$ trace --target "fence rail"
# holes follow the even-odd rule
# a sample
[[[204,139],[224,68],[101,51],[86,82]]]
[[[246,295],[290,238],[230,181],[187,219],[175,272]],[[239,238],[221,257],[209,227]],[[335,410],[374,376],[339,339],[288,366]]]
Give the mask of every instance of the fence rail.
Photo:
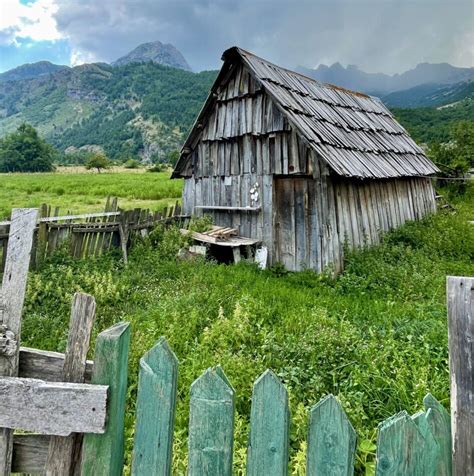
[[[68,212],[64,215],[60,215],[59,207],[53,208],[44,204],[40,206],[38,219],[33,238],[33,246],[31,256],[31,267],[35,267],[67,241],[71,256],[78,258],[100,255],[114,247],[121,248],[125,262],[127,258],[127,251],[135,235],[146,236],[152,228],[159,223],[180,222],[186,221],[191,217],[181,215],[181,208],[178,202],[172,206],[166,208],[161,212],[154,212],[147,209],[120,210],[116,198],[107,198],[104,212],[85,214],[72,214]],[[0,273],[4,269],[10,229],[11,220],[0,222]]]

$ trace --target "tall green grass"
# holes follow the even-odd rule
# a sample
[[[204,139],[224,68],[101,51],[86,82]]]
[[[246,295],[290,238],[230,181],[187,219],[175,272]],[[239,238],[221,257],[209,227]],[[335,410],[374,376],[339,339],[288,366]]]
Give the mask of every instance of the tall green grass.
[[[280,269],[261,271],[249,263],[227,266],[205,261],[177,262],[174,255],[180,245],[180,230],[157,231],[149,242],[136,246],[130,254],[128,267],[124,267],[119,255],[80,262],[59,254],[32,275],[29,283],[23,331],[23,344],[59,351],[65,348],[71,297],[76,290],[93,294],[97,300],[96,333],[121,320],[131,321],[132,329],[127,416],[127,461],[130,462],[137,383],[138,359],[164,334],[180,360],[174,465],[175,474],[185,474],[189,394],[189,386],[206,368],[220,363],[236,390],[235,466],[237,475],[244,472],[252,383],[265,368],[273,368],[289,390],[292,416],[291,439],[291,474],[303,474],[308,409],[324,395],[332,393],[340,399],[358,433],[359,441],[357,468],[359,473],[373,471],[373,447],[378,422],[403,409],[413,413],[421,408],[423,395],[431,391],[444,405],[449,406],[449,381],[445,289],[446,275],[474,275],[474,227],[467,222],[473,219],[473,190],[456,204],[456,213],[440,213],[386,235],[380,246],[355,252],[348,256],[345,271],[335,278],[308,272],[282,274]]]

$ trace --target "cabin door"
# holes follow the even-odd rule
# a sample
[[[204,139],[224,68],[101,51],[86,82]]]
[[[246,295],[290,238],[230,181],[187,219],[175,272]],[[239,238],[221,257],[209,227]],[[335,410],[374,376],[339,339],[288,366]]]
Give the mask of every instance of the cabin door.
[[[274,185],[274,219],[275,243],[274,262],[280,262],[289,270],[299,270],[316,267],[316,247],[311,245],[315,239],[319,239],[316,232],[316,204],[314,179],[296,176],[289,178],[275,178]]]

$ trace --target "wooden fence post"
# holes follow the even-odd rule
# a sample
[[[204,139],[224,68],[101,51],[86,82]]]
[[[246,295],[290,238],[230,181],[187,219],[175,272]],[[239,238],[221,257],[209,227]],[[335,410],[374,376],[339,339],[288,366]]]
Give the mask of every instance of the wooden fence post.
[[[86,361],[89,348],[90,338],[95,317],[95,300],[91,295],[76,293],[73,299],[68,340],[63,369],[62,382],[83,383],[86,367]],[[75,463],[80,465],[80,449],[82,445],[82,434],[73,434],[67,437],[51,436],[46,467],[46,475],[64,475],[73,474]]]
[[[255,382],[252,395],[250,435],[248,447],[247,466],[247,474],[251,476],[267,475],[278,476],[285,476],[288,472],[289,420],[289,412],[287,391],[278,378],[271,370],[266,370]]]
[[[133,452],[132,473],[137,476],[146,474],[171,475],[174,419],[175,413],[178,361],[175,355],[168,345],[165,339],[161,337],[157,344],[140,359],[140,368],[138,388],[134,446]]]
[[[119,323],[99,334],[96,341],[94,357],[94,368],[91,383],[109,385],[109,390],[107,406],[107,422],[105,434],[86,434],[84,440],[82,466],[82,475],[89,476],[117,476],[122,474],[124,450],[124,432],[125,404],[127,389],[127,376],[128,354],[130,335],[130,327],[128,323]]]
[[[188,476],[210,475],[231,476],[232,470],[234,415],[234,390],[220,367],[209,369],[191,385],[189,432],[189,453]]]
[[[449,355],[451,382],[451,413],[453,472],[455,476],[474,474],[474,345],[474,277],[447,277]]]
[[[13,377],[17,375],[18,371],[19,347],[21,331],[21,320],[31,253],[34,229],[36,225],[37,215],[37,209],[13,209],[8,245],[0,299],[0,376]],[[13,433],[11,429],[0,428],[0,474],[7,476],[11,473],[11,466],[13,443]]]
[[[328,475],[334,472],[341,476],[351,476],[354,471],[354,460],[356,444],[356,433],[341,406],[333,395],[328,395],[313,407],[310,412],[310,417],[307,456],[306,475]]]

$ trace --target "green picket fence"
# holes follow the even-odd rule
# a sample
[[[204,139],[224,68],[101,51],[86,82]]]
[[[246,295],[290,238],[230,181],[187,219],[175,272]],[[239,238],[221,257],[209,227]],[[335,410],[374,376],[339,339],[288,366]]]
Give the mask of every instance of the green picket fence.
[[[135,435],[132,464],[132,475],[170,475],[172,471],[173,430],[177,393],[178,360],[163,337],[141,358],[137,401]],[[451,475],[451,440],[450,415],[432,395],[428,394],[423,400],[425,410],[412,416],[403,411],[382,422],[378,427],[376,475]],[[220,366],[206,370],[190,387],[190,398],[188,475],[231,476],[233,469],[233,444],[235,391]],[[120,475],[122,471],[124,444],[123,438],[129,332],[129,324],[121,323],[99,335],[96,345],[92,383],[110,385],[106,434],[87,434],[84,441],[82,474],[87,476],[98,475]],[[288,475],[290,416],[287,391],[273,371],[267,370],[255,382],[253,388],[247,458],[247,475]],[[356,434],[345,412],[335,397],[329,394],[312,407],[309,420],[306,475],[353,475],[356,447]]]

